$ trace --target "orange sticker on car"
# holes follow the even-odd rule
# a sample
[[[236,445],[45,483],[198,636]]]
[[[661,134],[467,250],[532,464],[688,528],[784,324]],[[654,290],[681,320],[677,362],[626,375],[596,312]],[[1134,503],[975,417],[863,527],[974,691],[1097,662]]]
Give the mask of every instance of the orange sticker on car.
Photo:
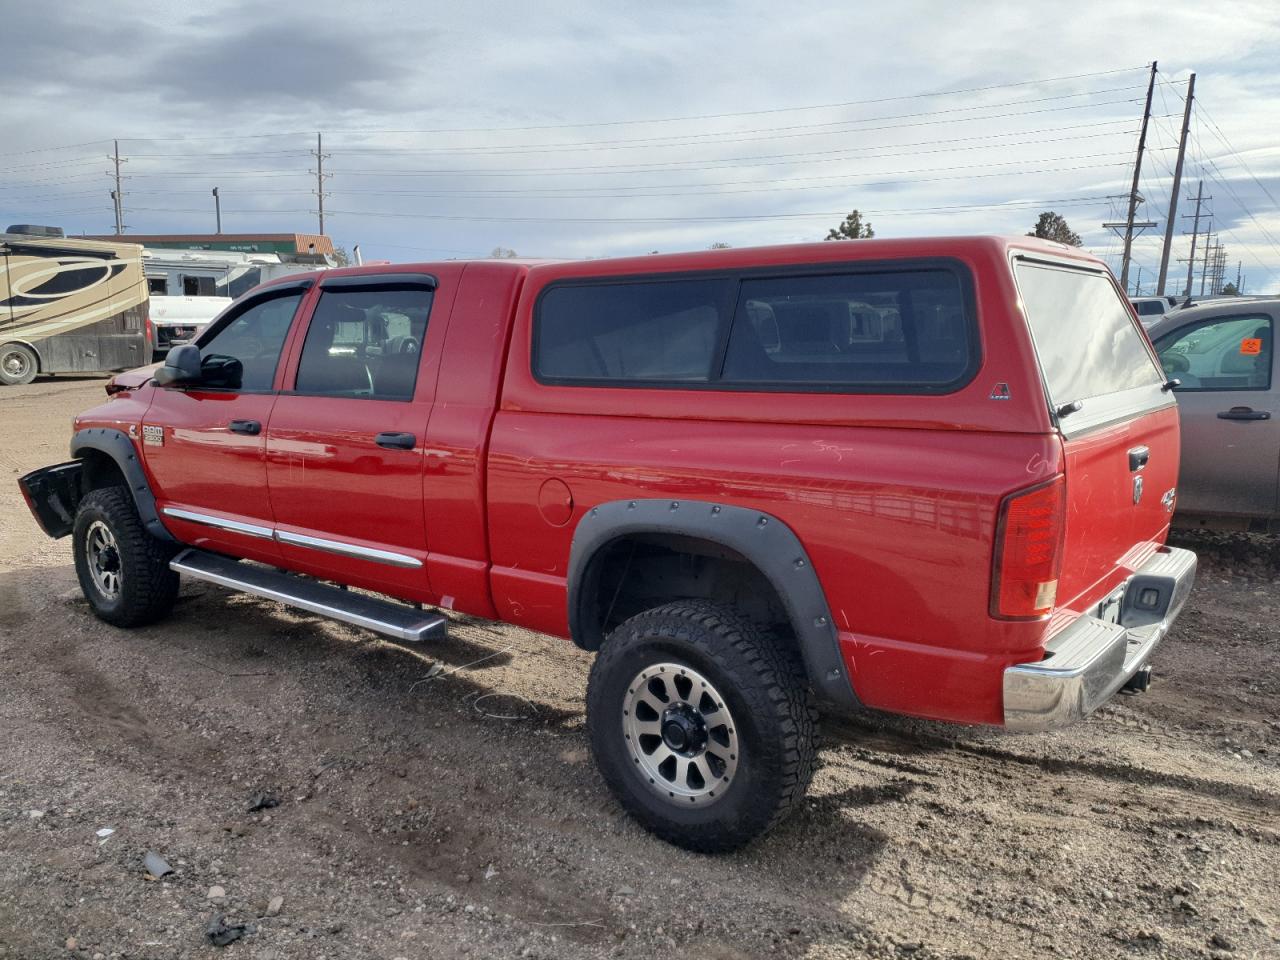
[[[1245,338],[1241,340],[1240,353],[1244,355],[1261,355],[1263,342],[1261,338]]]

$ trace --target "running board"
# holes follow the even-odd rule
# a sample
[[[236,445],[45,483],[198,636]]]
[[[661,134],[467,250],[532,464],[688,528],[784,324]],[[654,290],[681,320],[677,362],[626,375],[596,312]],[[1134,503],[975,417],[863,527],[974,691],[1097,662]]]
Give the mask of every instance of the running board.
[[[177,573],[276,601],[336,620],[371,630],[407,642],[419,642],[444,637],[448,621],[445,616],[333,586],[300,576],[245,563],[190,547],[174,558],[168,566]]]

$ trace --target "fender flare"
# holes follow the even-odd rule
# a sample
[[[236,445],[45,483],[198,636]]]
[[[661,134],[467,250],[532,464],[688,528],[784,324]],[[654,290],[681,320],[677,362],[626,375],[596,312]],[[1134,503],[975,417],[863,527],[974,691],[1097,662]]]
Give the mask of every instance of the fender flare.
[[[643,499],[611,501],[594,506],[584,514],[574,531],[568,569],[568,621],[573,642],[587,649],[598,649],[604,637],[591,635],[584,622],[587,586],[591,562],[603,547],[623,536],[640,533],[666,533],[695,537],[721,545],[743,555],[770,581],[785,607],[811,683],[820,698],[835,706],[853,710],[860,706],[840,650],[837,631],[825,595],[809,557],[796,534],[780,519],[762,511],[698,500]]]
[[[86,451],[93,450],[109,456],[120,469],[127,483],[140,518],[149,533],[161,540],[172,542],[176,540],[162,523],[157,510],[154,496],[132,440],[123,431],[113,428],[84,428],[74,433],[69,447],[72,458],[81,459]]]

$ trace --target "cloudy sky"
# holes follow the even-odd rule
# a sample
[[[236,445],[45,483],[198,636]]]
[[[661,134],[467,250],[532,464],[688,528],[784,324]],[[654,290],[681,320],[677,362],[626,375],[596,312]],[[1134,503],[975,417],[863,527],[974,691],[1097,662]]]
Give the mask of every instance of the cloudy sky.
[[[125,221],[131,233],[213,231],[212,186],[220,187],[225,232],[315,231],[315,133],[324,133],[326,231],[370,258],[405,260],[487,255],[499,245],[526,255],[577,257],[815,240],[856,206],[883,236],[1027,231],[1043,208],[1060,211],[1091,248],[1118,266],[1119,241],[1101,223],[1124,216],[1116,197],[1128,192],[1149,62],[1160,62],[1139,216],[1160,223],[1134,246],[1147,291],[1157,269],[1187,75],[1197,71],[1197,102],[1183,193],[1202,179],[1233,279],[1239,260],[1248,292],[1280,289],[1280,7],[1272,2],[1103,2],[982,4],[923,2],[812,5],[745,2],[602,4],[312,2],[307,4],[119,2],[93,5],[0,0],[0,59],[6,75],[0,111],[0,222],[53,223],[77,233],[112,230],[108,153],[117,138],[125,164]],[[1188,255],[1182,222],[1173,256]]]

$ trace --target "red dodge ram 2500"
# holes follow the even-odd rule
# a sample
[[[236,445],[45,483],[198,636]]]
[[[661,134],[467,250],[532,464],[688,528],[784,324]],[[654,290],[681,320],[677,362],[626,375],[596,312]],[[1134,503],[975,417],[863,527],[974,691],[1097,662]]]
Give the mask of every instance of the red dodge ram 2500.
[[[586,698],[590,740],[605,781],[631,813],[665,839],[697,850],[730,850],[765,830],[801,798],[814,771],[817,709],[869,709],[1036,731],[1083,718],[1123,686],[1145,687],[1149,660],[1184,603],[1195,576],[1195,555],[1163,545],[1175,502],[1179,441],[1176,401],[1147,340],[1105,265],[1076,249],[1029,239],[955,238],[818,244],[581,262],[449,262],[336,270],[269,283],[240,298],[191,345],[174,348],[164,365],[116,377],[107,402],[77,418],[69,461],[21,478],[31,509],[50,536],[72,535],[77,574],[94,613],[123,628],[167,615],[183,575],[278,600],[409,641],[429,640],[449,622],[429,604],[559,635],[597,653]]]

